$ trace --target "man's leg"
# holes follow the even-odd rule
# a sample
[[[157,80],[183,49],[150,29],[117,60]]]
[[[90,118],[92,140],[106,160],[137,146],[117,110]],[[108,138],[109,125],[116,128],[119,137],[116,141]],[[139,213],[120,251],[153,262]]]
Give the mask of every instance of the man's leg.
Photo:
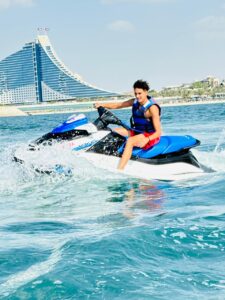
[[[129,136],[129,131],[127,129],[120,127],[116,128],[113,128],[115,129],[113,130],[122,136],[126,136],[125,137]]]
[[[125,167],[129,159],[131,158],[133,147],[138,147],[142,148],[143,147],[148,143],[149,139],[142,134],[138,134],[140,135],[133,136],[128,138],[126,144],[123,154],[119,163],[118,168],[119,170],[123,170]]]

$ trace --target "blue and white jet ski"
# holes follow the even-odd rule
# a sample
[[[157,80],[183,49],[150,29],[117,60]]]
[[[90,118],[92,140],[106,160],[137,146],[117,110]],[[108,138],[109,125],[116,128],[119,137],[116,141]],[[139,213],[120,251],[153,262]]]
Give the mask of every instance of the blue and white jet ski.
[[[69,147],[74,153],[84,157],[94,165],[112,171],[116,171],[119,160],[123,152],[124,146],[126,142],[126,138],[120,135],[111,129],[109,125],[115,125],[122,126],[128,129],[129,127],[120,120],[110,111],[102,107],[98,108],[99,117],[93,123],[89,122],[87,118],[84,114],[70,116],[66,121],[55,128],[50,132],[37,139],[28,146],[26,152],[32,152],[43,151],[46,147],[50,147],[57,142],[64,147]],[[148,150],[144,150],[140,148],[134,148],[132,156],[123,173],[135,177],[149,180],[153,179],[160,180],[180,180],[187,179],[202,175],[206,171],[208,171],[206,167],[202,166],[195,157],[190,150],[200,144],[200,141],[189,135],[183,136],[161,136],[160,142]],[[14,156],[14,160],[21,163],[25,162],[24,155],[24,151],[17,150]],[[48,174],[48,171],[43,172]]]

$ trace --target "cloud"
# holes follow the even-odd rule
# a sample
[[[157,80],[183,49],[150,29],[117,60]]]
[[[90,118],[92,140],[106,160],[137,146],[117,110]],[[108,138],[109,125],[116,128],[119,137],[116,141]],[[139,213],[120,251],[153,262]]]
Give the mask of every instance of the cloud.
[[[134,25],[131,22],[123,20],[118,20],[113,22],[107,25],[108,29],[113,30],[111,31],[126,32],[133,32],[135,29]]]
[[[168,3],[175,2],[178,0],[101,0],[101,3],[104,4],[112,4],[125,3],[132,4],[130,3],[145,4],[149,4],[156,3],[154,4],[163,3]]]
[[[195,27],[197,36],[202,37],[208,39],[216,39],[225,38],[225,16],[209,16],[202,19],[201,19],[195,23]]]
[[[0,0],[0,9],[6,9],[16,5],[23,6],[32,6],[34,4],[34,0]]]

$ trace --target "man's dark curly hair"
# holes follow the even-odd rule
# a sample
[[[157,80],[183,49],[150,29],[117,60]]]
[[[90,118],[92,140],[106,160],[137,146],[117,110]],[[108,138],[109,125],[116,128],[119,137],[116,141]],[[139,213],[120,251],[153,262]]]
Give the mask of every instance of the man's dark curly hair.
[[[149,84],[145,81],[141,80],[137,80],[133,85],[134,90],[135,88],[139,88],[147,91],[150,89]]]

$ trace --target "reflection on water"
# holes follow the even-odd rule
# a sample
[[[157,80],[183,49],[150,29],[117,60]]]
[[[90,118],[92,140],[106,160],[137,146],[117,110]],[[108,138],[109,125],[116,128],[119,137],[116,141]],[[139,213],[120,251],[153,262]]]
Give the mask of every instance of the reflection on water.
[[[136,188],[131,188],[126,194],[126,202],[127,200],[126,210],[124,211],[124,215],[129,218],[135,217],[137,214],[136,210],[145,210],[148,212],[155,212],[156,210],[161,211],[163,207],[163,203],[165,200],[165,196],[164,192],[155,185],[150,182],[145,182],[147,183],[140,183],[140,185]]]
[[[151,212],[158,210],[162,210],[163,206],[163,201],[164,203],[166,197],[164,192],[160,187],[153,183],[148,181],[144,181],[139,182],[135,181],[128,181],[126,182],[122,182],[118,184],[115,184],[111,186],[108,186],[108,190],[113,194],[109,201],[112,202],[125,202],[125,205],[123,207],[123,215],[129,218],[135,217],[139,213],[137,212],[141,210],[145,210]]]

